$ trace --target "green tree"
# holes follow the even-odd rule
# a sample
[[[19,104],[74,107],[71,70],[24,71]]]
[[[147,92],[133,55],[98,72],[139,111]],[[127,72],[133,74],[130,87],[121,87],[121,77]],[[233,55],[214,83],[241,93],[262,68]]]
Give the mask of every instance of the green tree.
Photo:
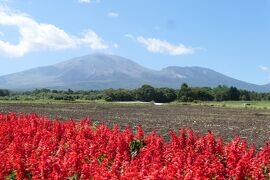
[[[5,89],[0,89],[0,96],[9,96],[10,94],[9,90]]]
[[[250,92],[246,90],[241,90],[239,91],[240,95],[240,100],[248,101],[251,100],[250,96]]]
[[[174,101],[177,97],[175,90],[170,88],[158,88],[157,87],[155,96],[154,101],[160,103],[166,103]]]
[[[111,89],[107,89],[109,90],[105,90],[104,95],[104,99],[107,101],[130,101],[134,100],[134,96],[130,90],[122,89],[116,89],[118,90]]]
[[[191,95],[191,88],[185,83],[184,82],[181,86],[181,87],[177,95],[177,99],[180,101],[185,102],[193,101],[194,100]]]
[[[228,93],[228,98],[229,100],[233,100],[238,101],[240,98],[240,94],[239,90],[235,87],[230,87]]]
[[[155,99],[155,88],[149,85],[145,84],[146,85],[142,85],[142,87],[137,89],[135,92],[136,99],[141,101],[148,102],[149,102]]]
[[[227,86],[223,85],[224,86],[219,85],[219,86],[213,89],[213,93],[216,101],[222,101],[229,100],[229,88]]]
[[[211,88],[204,88],[194,87],[196,88],[191,88],[191,91],[189,97],[190,95],[190,99],[204,101],[210,101],[214,100],[214,98],[212,94],[211,93]]]

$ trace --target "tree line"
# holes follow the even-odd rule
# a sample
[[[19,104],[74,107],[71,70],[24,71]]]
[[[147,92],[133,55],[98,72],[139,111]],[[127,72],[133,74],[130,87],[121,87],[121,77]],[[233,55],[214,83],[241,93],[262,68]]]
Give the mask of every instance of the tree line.
[[[31,91],[26,91],[20,92],[12,91],[4,89],[0,89],[0,98],[8,100],[62,100],[66,101],[85,100],[94,100],[117,101],[139,101],[165,103],[176,101],[186,102],[201,101],[227,101],[231,100],[236,101],[243,100],[247,101],[254,100],[258,101],[263,100],[270,100],[270,93],[261,93],[257,92],[238,89],[235,87],[230,87],[223,85],[218,86],[214,88],[206,87],[191,87],[187,84],[183,83],[179,89],[174,89],[165,87],[163,88],[155,88],[147,84],[143,85],[139,88],[131,90],[127,89],[113,89],[81,91],[74,91],[70,89],[66,90],[52,90],[44,88]]]

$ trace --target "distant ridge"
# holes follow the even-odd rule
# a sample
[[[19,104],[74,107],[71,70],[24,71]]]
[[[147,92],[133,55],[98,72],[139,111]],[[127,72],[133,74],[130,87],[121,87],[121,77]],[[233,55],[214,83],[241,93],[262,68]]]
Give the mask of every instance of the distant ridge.
[[[232,78],[207,68],[197,67],[185,67],[171,66],[158,71],[146,68],[130,60],[120,56],[115,55],[97,54],[93,54],[75,58],[56,64],[50,66],[34,68],[29,70],[2,76],[0,76],[0,88],[23,90],[29,90],[37,88],[64,89],[84,90],[95,89],[118,88],[128,88],[130,89],[138,87],[144,84],[149,84],[156,87],[164,87],[179,88],[181,84],[185,82],[192,86],[200,86],[215,87],[219,85],[235,86],[236,88],[262,92],[266,92],[270,91],[270,85],[258,85],[249,83]]]

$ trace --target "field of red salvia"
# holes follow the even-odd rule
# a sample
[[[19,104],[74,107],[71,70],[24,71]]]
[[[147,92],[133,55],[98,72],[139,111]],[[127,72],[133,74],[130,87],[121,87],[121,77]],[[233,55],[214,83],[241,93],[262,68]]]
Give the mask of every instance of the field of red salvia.
[[[269,178],[270,168],[270,149],[267,144],[263,149],[257,150],[254,146],[248,147],[245,141],[236,137],[234,140],[227,144],[223,144],[222,139],[216,139],[214,135],[210,132],[206,135],[201,137],[190,129],[189,130],[181,129],[179,137],[174,131],[170,132],[172,139],[168,142],[164,142],[163,139],[154,132],[148,136],[144,134],[142,128],[138,127],[137,133],[133,134],[131,129],[127,128],[122,131],[116,126],[112,129],[104,125],[96,125],[86,118],[79,121],[65,121],[51,120],[45,117],[40,117],[35,114],[21,114],[9,113],[0,115],[0,179],[117,179],[250,179],[265,179]]]

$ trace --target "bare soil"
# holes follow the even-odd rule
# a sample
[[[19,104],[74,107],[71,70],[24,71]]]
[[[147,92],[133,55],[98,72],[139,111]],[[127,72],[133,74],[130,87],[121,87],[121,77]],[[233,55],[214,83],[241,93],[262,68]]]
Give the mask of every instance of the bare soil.
[[[263,146],[265,142],[270,140],[270,110],[258,109],[224,108],[205,106],[174,106],[136,105],[131,104],[127,105],[121,104],[116,105],[95,103],[83,104],[74,103],[72,104],[40,104],[18,103],[0,103],[0,112],[17,112],[30,113],[34,112],[48,117],[53,119],[57,118],[62,119],[76,119],[78,120],[85,117],[89,117],[94,121],[98,123],[104,123],[110,126],[118,124],[122,127],[130,126],[135,130],[137,125],[141,125],[147,134],[155,130],[156,130],[158,134],[163,136],[165,140],[169,140],[169,130],[174,130],[178,133],[180,128],[192,128],[204,135],[209,130],[213,131],[216,136],[218,137],[222,136],[225,142],[229,141],[237,135],[251,143],[253,142],[257,147]]]

